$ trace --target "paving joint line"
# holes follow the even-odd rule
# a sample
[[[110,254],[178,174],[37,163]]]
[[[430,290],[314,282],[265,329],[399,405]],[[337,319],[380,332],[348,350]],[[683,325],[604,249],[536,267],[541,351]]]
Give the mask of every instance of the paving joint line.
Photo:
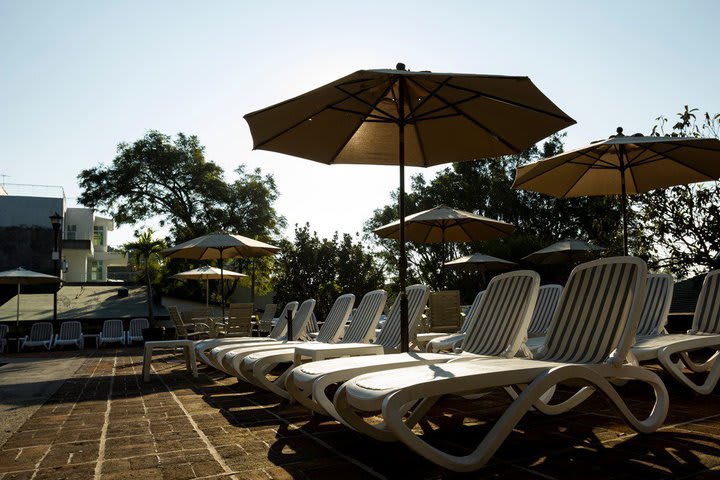
[[[111,372],[110,383],[108,390],[108,393],[106,401],[106,409],[104,417],[104,421],[101,433],[99,444],[98,458],[94,473],[94,480],[101,480],[102,469],[104,461],[106,443],[110,417],[112,393],[114,382],[117,363],[117,354],[115,354],[113,358],[113,367]],[[104,357],[101,357],[101,364]]]

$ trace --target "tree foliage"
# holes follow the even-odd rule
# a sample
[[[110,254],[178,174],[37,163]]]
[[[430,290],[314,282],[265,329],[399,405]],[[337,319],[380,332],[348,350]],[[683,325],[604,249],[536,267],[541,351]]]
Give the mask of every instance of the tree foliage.
[[[320,239],[316,232],[311,232],[309,223],[301,227],[295,226],[294,241],[284,240],[281,244],[281,253],[277,255],[275,263],[275,280],[276,302],[283,303],[294,300],[301,301],[310,297],[317,300],[315,312],[319,319],[324,319],[338,295],[346,293],[355,293],[357,303],[363,294],[382,287],[384,283],[382,271],[376,264],[373,255],[365,249],[359,241],[354,241],[352,236],[345,234],[341,237],[336,233],[331,239]]]
[[[683,277],[696,270],[720,269],[720,185],[717,181],[698,184],[660,189],[638,196],[638,204],[642,213],[644,230],[642,236],[656,259],[655,267],[667,270],[679,277]],[[658,117],[652,131],[653,136],[667,135],[675,137],[720,137],[720,114],[712,115],[706,112],[698,117],[699,113],[698,109],[685,106],[684,110],[676,114],[677,120],[671,124],[667,117]]]

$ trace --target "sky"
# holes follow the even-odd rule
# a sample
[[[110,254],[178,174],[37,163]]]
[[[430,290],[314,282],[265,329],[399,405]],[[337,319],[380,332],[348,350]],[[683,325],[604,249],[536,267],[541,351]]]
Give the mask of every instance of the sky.
[[[717,56],[716,22],[720,16],[720,2],[710,0],[689,2],[665,1],[452,1],[240,1],[0,0],[0,179],[11,184],[61,185],[72,207],[80,191],[76,179],[81,170],[112,162],[118,143],[138,140],[149,130],[197,135],[206,149],[206,158],[224,167],[228,181],[241,163],[274,175],[280,195],[275,207],[287,220],[289,237],[295,224],[309,223],[321,236],[359,232],[374,209],[391,202],[390,192],[398,186],[397,167],[337,165],[329,166],[276,153],[252,150],[252,140],[243,115],[305,92],[360,69],[392,68],[401,61],[411,70],[529,76],[545,94],[579,123],[566,129],[566,150],[611,135],[619,125],[628,133],[648,133],[659,115],[672,117],[687,104],[712,113],[720,112],[720,62]],[[118,245],[132,239],[133,225],[113,231],[108,242]],[[407,176],[422,173],[430,179],[439,168],[407,168]]]

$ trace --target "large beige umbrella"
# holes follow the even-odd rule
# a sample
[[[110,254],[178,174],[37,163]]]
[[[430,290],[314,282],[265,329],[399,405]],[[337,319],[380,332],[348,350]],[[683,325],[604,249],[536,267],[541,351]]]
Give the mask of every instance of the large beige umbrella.
[[[225,297],[223,262],[226,258],[245,257],[256,257],[273,255],[281,250],[280,248],[249,238],[224,232],[216,232],[195,238],[164,250],[160,253],[167,258],[180,258],[200,260],[209,260],[218,259],[220,264],[221,284],[222,314],[224,318]],[[254,271],[253,274],[253,284],[251,288],[254,295]]]
[[[580,240],[574,239],[564,239],[549,246],[527,255],[522,259],[541,265],[562,264],[567,263],[571,264],[576,261],[585,260],[591,258],[599,252],[605,250],[604,247],[596,246]]]
[[[59,283],[62,281],[59,277],[32,271],[19,267],[19,268],[12,270],[0,272],[0,284],[12,284],[17,285],[17,289],[16,326],[19,326],[20,299],[21,289],[21,285],[49,284],[54,283]]]
[[[636,135],[624,136],[620,127],[616,134],[605,140],[594,142],[587,146],[527,165],[518,168],[513,188],[535,191],[561,198],[598,195],[621,195],[623,223],[623,251],[627,256],[627,194],[647,192],[654,189],[698,182],[717,180],[720,176],[720,140],[705,138],[659,137]]]
[[[470,242],[500,238],[510,235],[515,229],[514,225],[498,220],[492,219],[461,210],[442,205],[437,207],[410,215],[405,218],[405,240],[421,243],[441,243],[443,249],[441,266],[445,259],[444,244],[448,242]],[[383,238],[400,239],[400,222],[396,221],[377,228],[373,232]]]
[[[504,270],[508,270],[518,265],[514,262],[479,253],[470,255],[461,257],[451,261],[444,263],[444,267],[461,271],[479,271],[483,272],[487,271]]]
[[[206,284],[206,306],[209,306],[209,280],[215,280],[219,279],[224,280],[224,277],[239,278],[247,277],[247,275],[232,271],[218,269],[218,268],[210,266],[203,266],[198,268],[190,270],[173,275],[173,278],[181,280],[205,280]]]
[[[394,70],[361,70],[297,97],[246,115],[256,149],[269,150],[325,163],[398,165],[400,178],[399,217],[401,222],[405,220],[404,166],[429,166],[516,153],[575,122],[547,98],[527,77],[421,72],[410,72],[400,62]],[[403,351],[408,349],[407,300],[405,289],[406,265],[404,226],[400,226],[399,293],[401,309]]]

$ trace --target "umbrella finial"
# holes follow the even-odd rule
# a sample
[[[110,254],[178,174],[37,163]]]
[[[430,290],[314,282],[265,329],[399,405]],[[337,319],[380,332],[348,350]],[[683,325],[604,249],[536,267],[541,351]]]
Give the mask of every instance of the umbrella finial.
[[[396,64],[396,70],[406,71],[406,67],[404,63],[400,62]]]
[[[616,131],[618,136],[623,136],[623,128],[621,127],[617,127]]]

